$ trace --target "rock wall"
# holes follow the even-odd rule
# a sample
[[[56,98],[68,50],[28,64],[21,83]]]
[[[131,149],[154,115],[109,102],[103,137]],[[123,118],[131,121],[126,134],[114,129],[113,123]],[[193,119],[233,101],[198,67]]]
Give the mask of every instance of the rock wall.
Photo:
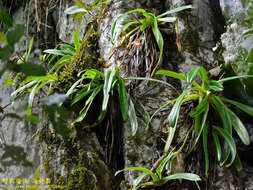
[[[127,172],[118,177],[114,177],[114,173],[123,167],[140,166],[151,169],[153,165],[163,154],[163,147],[169,128],[167,118],[171,107],[162,109],[153,119],[149,128],[139,114],[138,121],[139,127],[136,135],[132,137],[129,123],[122,123],[115,109],[119,107],[115,102],[109,111],[111,123],[104,123],[96,129],[83,130],[81,126],[76,127],[71,141],[65,141],[56,134],[48,121],[48,115],[41,110],[35,109],[35,113],[40,112],[40,124],[36,127],[23,121],[11,119],[12,120],[3,119],[0,134],[3,134],[1,140],[2,147],[0,151],[2,157],[0,168],[0,180],[4,177],[19,177],[32,179],[36,170],[40,167],[41,175],[50,177],[53,183],[60,185],[66,185],[66,189],[127,189],[136,176],[136,172]],[[98,41],[99,47],[97,51],[104,60],[110,59],[103,71],[106,72],[123,63],[125,67],[121,72],[121,76],[147,77],[151,74],[150,70],[158,59],[159,53],[155,40],[150,31],[136,34],[132,40],[141,39],[141,46],[136,48],[130,48],[125,57],[126,49],[121,47],[112,49],[112,45],[110,41],[110,32],[113,21],[124,12],[136,8],[143,8],[155,12],[162,12],[191,2],[197,9],[176,14],[179,19],[179,31],[183,50],[179,52],[176,45],[176,38],[172,24],[164,26],[163,35],[165,40],[164,53],[160,68],[172,70],[185,75],[193,66],[202,66],[209,70],[222,64],[219,52],[215,50],[222,34],[221,40],[222,46],[227,50],[223,52],[223,57],[226,64],[235,60],[241,47],[251,47],[252,38],[242,40],[241,33],[248,30],[239,20],[244,16],[244,8],[241,1],[209,0],[200,0],[188,1],[184,0],[162,1],[158,0],[154,1],[147,0],[139,1],[132,0],[126,1],[114,0],[109,3],[103,16],[99,23],[99,30]],[[81,39],[85,34],[90,21],[88,16],[74,23],[73,17],[64,13],[65,9],[74,4],[72,1],[58,1],[52,5],[46,1],[31,0],[28,6],[31,15],[42,14],[44,10],[48,11],[44,19],[48,18],[44,24],[43,20],[30,20],[29,37],[36,35],[35,47],[30,59],[34,63],[42,50],[38,49],[52,47],[56,39],[68,43],[72,42],[74,32],[78,28]],[[204,175],[203,166],[203,153],[196,151],[185,162],[181,160],[176,167],[182,172],[191,172],[199,174],[203,180],[198,186],[189,182],[180,183],[176,181],[169,184],[163,188],[180,189],[222,189],[231,188],[253,189],[250,183],[252,177],[246,173],[252,173],[252,168],[247,166],[248,162],[245,158],[246,170],[238,173],[233,168],[229,169],[213,166],[212,173],[208,178]],[[145,81],[132,81],[127,84],[129,91],[144,109],[151,115],[164,104],[178,95],[174,92],[160,84],[149,83]],[[188,114],[184,114],[179,120],[177,134],[172,146],[175,146],[182,141],[192,122]],[[6,88],[0,92],[1,106],[11,101],[9,97],[13,89]],[[160,77],[171,83],[180,91],[188,87],[186,83]],[[19,116],[25,117],[24,105],[21,105],[25,102],[22,98],[16,105]],[[24,17],[25,9],[19,9],[14,17],[14,21]],[[24,52],[24,42],[19,42],[15,51]],[[182,106],[182,112],[189,113],[193,105]],[[243,156],[248,149],[242,147],[240,151]],[[1,86],[3,86],[5,77],[1,77]],[[4,112],[13,112],[9,106]],[[36,133],[39,143],[32,136]],[[252,124],[248,122],[249,132]],[[228,25],[225,29],[225,17]],[[120,22],[116,30],[120,31]],[[95,14],[99,10],[93,10]],[[247,97],[248,102],[252,100]]]

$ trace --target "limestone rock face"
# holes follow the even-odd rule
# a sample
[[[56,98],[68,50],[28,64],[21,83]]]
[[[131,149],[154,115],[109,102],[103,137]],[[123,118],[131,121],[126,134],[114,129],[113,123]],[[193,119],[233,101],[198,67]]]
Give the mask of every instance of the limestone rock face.
[[[115,172],[126,167],[133,167],[138,166],[151,169],[156,161],[163,155],[163,148],[168,135],[169,124],[167,119],[172,107],[165,107],[155,115],[149,126],[142,116],[146,113],[152,115],[167,102],[177,97],[178,93],[162,84],[133,80],[126,82],[128,91],[140,106],[142,111],[137,112],[139,126],[136,135],[132,135],[130,123],[121,121],[116,103],[110,106],[108,121],[95,128],[87,130],[78,125],[71,133],[72,141],[66,141],[56,134],[45,113],[34,102],[34,113],[40,114],[40,123],[36,127],[24,121],[26,113],[25,106],[27,97],[16,102],[17,113],[22,119],[5,118],[1,121],[0,136],[0,180],[4,177],[20,177],[32,179],[37,169],[40,168],[42,176],[50,177],[55,184],[65,184],[67,189],[125,190],[132,184],[138,173],[131,171],[126,172],[120,176],[114,177]],[[172,15],[178,18],[179,29],[182,52],[178,51],[173,23],[162,25],[161,30],[164,40],[164,53],[159,68],[172,70],[185,75],[193,66],[202,66],[209,70],[220,65],[220,52],[216,49],[222,46],[225,50],[222,55],[226,64],[232,64],[234,70],[239,74],[248,74],[251,63],[246,63],[244,59],[252,48],[252,37],[247,35],[245,39],[242,34],[250,30],[240,21],[247,17],[247,7],[245,8],[240,0],[195,0],[191,1],[175,0],[139,0],[112,0],[106,8],[102,18],[98,24],[99,31],[97,40],[99,45],[97,51],[101,59],[108,61],[103,65],[104,74],[117,66],[121,68],[120,75],[124,77],[150,77],[152,68],[156,65],[160,53],[151,30],[137,32],[130,40],[129,48],[111,43],[111,30],[113,21],[124,12],[137,8],[142,8],[157,14],[186,4],[186,2],[190,2],[198,9],[188,10]],[[74,5],[73,1],[68,0],[64,1],[59,0],[54,8],[48,13],[48,23],[40,23],[41,28],[44,32],[35,38],[35,46],[30,58],[32,62],[39,62],[38,58],[41,53],[41,41],[46,48],[53,48],[53,36],[63,42],[72,44],[74,31],[78,30],[82,40],[93,16],[100,10],[96,9],[75,22],[73,16],[63,13],[67,8]],[[198,173],[205,182],[198,184],[203,189],[206,183],[212,184],[211,188],[219,190],[230,188],[234,189],[242,187],[252,190],[251,177],[247,172],[252,173],[252,168],[248,159],[246,153],[252,154],[252,149],[240,146],[238,151],[247,169],[238,173],[234,170],[213,166],[213,175],[206,180],[203,171],[204,158],[200,151],[195,151],[185,163],[181,158],[177,166],[181,172],[187,172]],[[192,111],[193,103],[182,106],[181,113],[172,146],[174,147],[181,143],[187,132],[193,123],[188,113]],[[167,186],[172,189],[198,189],[195,183],[174,181]],[[180,92],[189,87],[187,83],[159,76],[154,77],[169,82]],[[5,86],[0,92],[0,98],[2,107],[10,102],[10,95],[14,89]],[[13,19],[25,25],[23,18],[25,13],[23,9],[19,9]],[[34,1],[31,5],[30,13],[34,14],[44,8],[34,3],[43,1]],[[14,47],[18,53],[24,52],[26,47],[24,39]],[[246,89],[243,95],[248,104],[253,102],[250,90]],[[252,118],[245,122],[253,142]],[[29,39],[38,32],[38,27],[34,24],[28,37]],[[69,113],[67,123],[71,123],[75,113]],[[4,86],[7,75],[0,79],[0,87]],[[123,22],[119,22],[115,30],[119,34]],[[8,113],[14,112],[9,105],[4,111]],[[84,3],[91,4],[93,0],[83,0]],[[139,15],[132,15],[124,18],[130,19]],[[32,137],[36,133],[39,143]],[[136,42],[140,42],[138,46],[134,46]],[[181,157],[185,156],[183,151]]]

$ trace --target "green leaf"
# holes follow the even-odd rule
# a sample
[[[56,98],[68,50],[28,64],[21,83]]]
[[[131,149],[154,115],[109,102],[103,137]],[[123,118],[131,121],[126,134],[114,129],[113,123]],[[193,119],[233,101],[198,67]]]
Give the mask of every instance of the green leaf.
[[[83,16],[87,14],[88,13],[80,12],[82,13],[78,13],[74,14],[74,18],[73,16],[74,21],[76,21],[83,17]]]
[[[38,87],[39,83],[38,83],[35,85],[34,86],[32,90],[29,95],[28,104],[29,107],[32,107],[33,100],[35,95],[36,88]]]
[[[214,142],[215,147],[216,149],[218,161],[221,161],[221,147],[219,139],[214,129],[212,129],[212,134]]]
[[[224,141],[222,154],[221,157],[221,161],[220,166],[223,166],[225,164],[229,157],[231,152],[230,148],[227,142],[225,141]]]
[[[158,22],[167,22],[172,23],[170,22],[174,22],[178,19],[175,17],[165,17],[163,18],[158,18],[158,20],[157,18]]]
[[[129,118],[127,116],[128,114],[127,115],[128,111],[128,102],[127,93],[124,82],[122,78],[119,78],[118,81],[118,85],[119,99],[120,107],[123,120],[125,121]]]
[[[202,67],[200,67],[199,71],[199,75],[202,80],[202,81],[204,84],[208,82],[207,81],[208,79],[206,70]]]
[[[185,81],[187,81],[187,77],[183,75],[172,71],[166,70],[160,70],[156,72],[156,74],[161,75],[162,75],[174,78]],[[191,83],[196,87],[197,87],[198,90],[203,91],[203,89],[194,81]]]
[[[147,131],[151,120],[151,118],[149,114],[145,109],[144,106],[139,103],[136,103],[135,105],[135,109],[137,113],[141,116],[141,118],[145,123],[147,127],[146,128]]]
[[[87,10],[83,8],[81,8],[77,6],[72,6],[68,8],[63,12],[66,14],[71,14],[69,15],[73,14],[82,13],[87,13]]]
[[[208,141],[208,137],[209,127],[210,126],[206,125],[203,130],[203,145],[205,160],[205,173],[207,176],[208,172],[209,166],[208,149],[208,145],[207,147]]]
[[[243,167],[240,159],[238,155],[239,154],[237,154],[235,159],[233,163],[233,164],[238,171],[240,171]]]
[[[58,45],[62,47],[62,49],[69,49],[71,52],[75,53],[76,51],[76,50],[72,45],[68,44],[60,44]]]
[[[216,91],[223,91],[224,89],[222,84],[216,81],[212,80],[210,81],[208,81],[208,87],[213,90]]]
[[[156,169],[156,172],[160,180],[161,178],[162,180],[162,173],[164,168],[167,163],[171,160],[172,156],[174,156],[174,154],[170,154],[172,153],[169,154],[164,158]]]
[[[109,71],[108,70],[105,80],[103,90],[103,96],[102,111],[106,111],[107,110],[108,100],[109,102],[110,92],[111,90],[114,77],[114,76],[113,72]]]
[[[253,117],[253,107],[248,106],[244,104],[240,103],[236,101],[235,101],[225,98],[222,97],[221,100],[223,101],[234,105],[246,113]]]
[[[99,92],[102,90],[103,86],[104,85],[99,85],[101,86],[96,87],[92,93],[86,101],[85,104],[84,108],[81,110],[80,114],[77,118],[72,124],[72,125],[77,122],[81,122],[85,117],[90,107],[93,102],[93,101]]]
[[[79,31],[77,29],[76,32],[74,34],[74,42],[75,50],[78,51],[79,51],[80,47],[81,43],[80,45],[79,35]]]
[[[185,6],[181,6],[177,8],[167,11],[164,13],[158,16],[158,18],[160,18],[166,16],[166,15],[176,13],[187,9],[191,9],[195,8],[191,5],[187,5]]]
[[[187,155],[189,155],[196,145],[204,128],[206,125],[206,121],[209,109],[209,103],[206,109],[203,114],[203,116],[200,115],[200,122],[199,129],[196,129],[195,127],[195,132],[197,136],[195,139],[191,148],[188,152]]]
[[[67,91],[66,96],[70,96],[71,94],[75,92],[75,88],[83,81],[83,78],[81,78],[77,80],[71,87],[71,88]],[[85,86],[87,87],[86,84]]]
[[[84,98],[88,95],[95,90],[95,88],[88,90],[87,91],[88,87],[89,86],[85,86],[85,88],[84,88],[79,92],[77,94],[73,99],[71,105],[72,105],[76,103]]]
[[[228,112],[226,107],[223,103],[220,98],[216,96],[212,96],[212,101],[215,105],[217,113],[218,111],[218,115],[219,115],[222,122],[222,124],[224,128],[229,134],[232,134],[232,125],[230,116],[229,112]]]
[[[31,87],[33,85],[37,82],[37,80],[33,80],[35,81],[32,81],[23,86],[18,88],[18,89],[11,93],[11,96],[15,98],[16,95],[20,92],[21,92],[27,88]]]
[[[177,92],[178,93],[177,89],[169,83],[166,82],[161,80],[151,78],[143,77],[126,77],[128,78],[124,78],[124,80],[144,80],[148,81],[157,82],[165,85],[171,88]]]
[[[209,97],[207,94],[204,98],[194,110],[194,111],[190,113],[191,118],[192,117],[195,117],[199,115],[204,112],[207,108],[209,101],[208,103]]]
[[[1,31],[0,33],[0,40],[4,43],[8,43],[7,38]]]
[[[245,127],[241,121],[236,115],[236,114],[232,112],[232,111],[228,109],[228,111],[230,115],[231,121],[232,119],[232,124],[234,128],[241,140],[245,145],[249,145],[250,144],[250,140],[249,135],[246,128]]]
[[[154,18],[154,22],[152,28],[153,33],[155,37],[157,44],[159,48],[160,53],[158,62],[157,63],[154,69],[151,74],[152,77],[153,75],[160,63],[162,59],[163,54],[163,50],[164,42],[161,32],[159,31],[158,24],[156,18]]]
[[[129,27],[135,24],[138,24],[140,22],[136,21],[131,21],[123,25],[122,30],[122,31],[126,31]]]
[[[19,24],[18,24],[14,30],[8,32],[7,35],[7,39],[8,43],[10,46],[14,46],[14,44],[18,42],[23,35],[24,33],[24,26]]]
[[[187,81],[188,83],[192,83],[192,80],[193,82],[196,77],[199,71],[199,69],[202,67],[194,67],[188,72],[187,77]]]
[[[185,96],[188,92],[188,90],[185,90],[178,98],[171,111],[168,117],[168,119],[170,127],[174,128],[176,126],[179,115],[181,105]]]
[[[155,73],[158,75],[162,75],[174,78],[185,81],[187,81],[187,77],[183,75],[172,71],[166,70],[160,70]]]
[[[30,55],[33,45],[34,41],[34,38],[32,37],[31,41],[30,39],[29,47],[28,51],[25,57],[25,63],[27,63],[29,59]]]
[[[169,130],[169,135],[168,135],[164,149],[164,152],[167,153],[168,153],[169,149],[170,146],[174,137],[175,131],[176,131],[176,127],[179,115],[181,105],[183,101],[184,97],[188,92],[188,90],[185,90],[177,99],[177,100],[172,109],[168,117],[169,125],[170,125]]]
[[[143,173],[137,177],[133,182],[133,185],[131,190],[138,190],[136,189],[137,187],[144,177],[145,177],[149,174]]]
[[[71,53],[67,53],[66,51],[53,49],[49,49],[42,51],[45,53],[49,53],[50,54],[63,56],[66,55],[71,55]]]
[[[253,63],[253,48],[252,48],[248,56],[247,61],[248,62]]]
[[[137,12],[145,13],[146,11],[143,9],[136,9],[129,11],[121,15],[113,22],[111,32],[110,40],[113,45],[115,40],[118,36],[118,35],[115,31],[116,26],[118,21],[119,21],[126,16],[132,13]]]
[[[139,171],[141,171],[151,176],[154,181],[158,181],[159,180],[157,176],[151,171],[145,168],[141,167],[127,167],[129,168],[125,168],[116,172],[115,175],[115,176],[124,171],[134,170]]]
[[[243,75],[241,76],[236,76],[224,78],[218,81],[217,82],[221,83],[232,80],[243,78],[252,78],[253,76],[253,75]]]
[[[201,122],[202,120],[201,121],[203,114],[201,114],[196,116],[195,115],[194,122],[194,130],[196,135],[198,135],[200,133],[202,124]]]
[[[231,151],[232,157],[231,156],[231,161],[230,163],[225,166],[228,167],[234,162],[237,152],[236,154],[236,146],[234,141],[231,135],[225,130],[221,128],[213,126],[213,127],[219,135],[223,137],[228,144],[229,147]]]
[[[160,185],[162,185],[166,183],[171,180],[182,179],[193,181],[200,181],[201,179],[198,175],[190,173],[175,173],[177,174],[173,174],[169,176],[163,178],[159,184]]]
[[[128,115],[131,127],[132,135],[134,136],[136,133],[138,128],[137,115],[136,117],[135,107],[133,101],[132,102],[131,98],[129,98],[129,104],[128,111]]]
[[[12,27],[13,23],[13,19],[12,18],[9,14],[9,13],[4,11],[0,11],[0,19],[3,23],[9,27]]]

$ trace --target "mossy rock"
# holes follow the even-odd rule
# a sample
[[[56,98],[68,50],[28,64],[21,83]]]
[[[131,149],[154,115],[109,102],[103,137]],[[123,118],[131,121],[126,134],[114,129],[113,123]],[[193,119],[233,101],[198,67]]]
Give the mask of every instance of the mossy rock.
[[[68,190],[94,190],[98,189],[96,185],[97,184],[97,180],[93,172],[84,167],[80,167],[76,169],[69,175],[69,177],[67,187]]]
[[[94,22],[90,24],[89,25],[84,37],[81,42],[80,47],[80,49],[76,51],[72,58],[71,63],[66,66],[65,67],[60,74],[57,82],[56,85],[60,90],[65,92],[78,80],[77,76],[79,72],[89,69],[95,69],[99,70],[102,68],[102,64],[103,64],[99,55],[98,48],[99,50],[98,43],[98,34],[97,23]]]

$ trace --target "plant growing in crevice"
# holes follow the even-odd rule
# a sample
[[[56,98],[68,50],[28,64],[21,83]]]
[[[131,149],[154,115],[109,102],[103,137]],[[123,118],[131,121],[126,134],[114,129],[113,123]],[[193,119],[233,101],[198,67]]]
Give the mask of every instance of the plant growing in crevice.
[[[58,79],[58,74],[63,67],[67,64],[71,63],[72,60],[76,53],[79,51],[81,42],[79,39],[79,32],[76,32],[74,38],[74,45],[64,44],[58,44],[62,48],[58,50],[56,49],[48,49],[43,52],[50,54],[46,56],[41,56],[43,63],[48,61],[47,65],[50,67],[48,73],[42,68],[44,72],[36,73],[32,67],[32,64],[28,63],[29,58],[33,43],[33,39],[31,40],[29,49],[27,54],[24,55],[20,60],[17,65],[22,65],[26,64],[28,68],[24,71],[20,70],[17,76],[22,73],[26,75],[24,79],[15,91],[11,95],[14,104],[16,97],[21,95],[29,91],[29,95],[27,111],[27,116],[28,120],[34,120],[31,114],[32,105],[34,100],[35,95],[43,88],[47,90],[46,95],[47,96],[52,93],[55,86],[55,84]],[[42,63],[35,67],[42,67]],[[57,60],[57,56],[61,56],[61,58]],[[27,70],[31,71],[27,76]],[[18,66],[13,66],[16,67]]]
[[[126,16],[131,14],[134,13],[141,13],[144,18],[142,19],[132,19],[128,20],[124,23],[122,28],[122,32],[126,32],[131,26],[136,25],[138,26],[134,28],[133,28],[120,39],[119,45],[120,45],[137,31],[139,30],[143,31],[149,28],[151,28],[159,49],[160,53],[159,60],[151,74],[151,78],[152,77],[160,63],[162,58],[164,42],[163,37],[159,29],[158,25],[162,23],[174,23],[177,37],[176,41],[178,48],[179,51],[181,51],[181,45],[179,37],[178,26],[178,18],[176,17],[168,17],[167,15],[179,12],[187,9],[191,9],[194,7],[191,5],[186,5],[188,6],[183,6],[167,11],[164,13],[157,16],[151,12],[147,12],[143,9],[135,9],[127,12],[119,16],[114,22],[112,26],[111,33],[111,40],[112,44],[115,44],[115,40],[118,40],[118,34],[116,31],[116,26],[118,21],[119,21]]]
[[[135,106],[131,98],[127,93],[124,83],[124,80],[120,77],[118,73],[119,69],[117,67],[112,71],[108,71],[105,75],[99,71],[95,69],[88,69],[79,73],[78,76],[81,78],[75,82],[65,95],[68,96],[75,94],[72,98],[72,105],[78,102],[83,99],[85,99],[85,103],[78,116],[72,124],[83,121],[87,114],[91,105],[93,104],[94,100],[100,92],[103,92],[103,98],[102,103],[101,112],[97,120],[94,124],[85,126],[88,127],[92,127],[96,126],[102,122],[106,115],[111,94],[117,91],[119,98],[120,107],[123,120],[126,121],[129,119],[133,136],[136,133],[138,126],[136,114],[135,110]]]
[[[222,166],[226,163],[227,167],[234,163],[238,170],[242,167],[238,155],[237,154],[235,142],[232,133],[233,128],[243,143],[249,145],[250,141],[248,133],[245,127],[241,121],[233,111],[224,104],[227,103],[232,104],[251,116],[253,116],[253,108],[235,101],[226,98],[219,95],[218,94],[223,91],[223,84],[224,82],[240,78],[253,77],[253,76],[249,75],[230,77],[224,78],[216,81],[214,80],[208,80],[207,73],[203,67],[194,67],[188,72],[187,77],[178,73],[166,70],[160,70],[155,74],[166,76],[185,81],[193,85],[192,88],[184,90],[179,97],[165,104],[163,107],[175,102],[175,103],[168,117],[169,124],[170,126],[169,133],[164,150],[165,153],[167,153],[172,142],[175,133],[181,105],[186,102],[193,101],[198,101],[198,106],[189,114],[194,120],[194,130],[195,138],[192,146],[190,150],[187,154],[191,152],[197,143],[201,135],[203,134],[203,145],[205,156],[205,171],[208,172],[209,165],[208,154],[208,133],[211,131],[219,162]],[[210,112],[211,106],[219,117],[221,122],[221,126],[214,126],[218,124],[208,121],[208,113]],[[202,82],[201,86],[194,80],[198,74]],[[221,146],[220,140],[223,140],[223,146]],[[228,162],[229,155],[232,159]]]
[[[143,172],[133,181],[133,184],[131,190],[135,190],[139,188],[140,187],[148,187],[161,186],[172,180],[181,179],[189,180],[194,181],[199,181],[201,180],[199,176],[195,174],[189,173],[173,173],[172,170],[173,161],[178,155],[181,151],[185,144],[189,133],[188,133],[183,143],[177,152],[175,152],[171,151],[168,155],[165,154],[154,164],[157,165],[150,170],[146,168],[142,167],[131,167],[125,168],[116,172],[115,175],[117,175],[122,172],[131,170]],[[170,175],[164,177],[164,170],[167,164]],[[147,176],[151,177],[152,181],[145,182],[141,183]]]

